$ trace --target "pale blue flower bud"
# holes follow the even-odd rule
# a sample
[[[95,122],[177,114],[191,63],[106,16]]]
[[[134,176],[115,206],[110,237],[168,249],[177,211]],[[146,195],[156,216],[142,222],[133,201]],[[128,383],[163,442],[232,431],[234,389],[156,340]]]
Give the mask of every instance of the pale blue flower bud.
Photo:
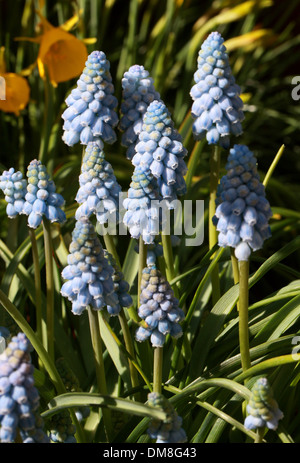
[[[193,126],[193,132],[195,139],[199,140],[206,137],[208,144],[218,144],[226,149],[229,148],[231,134],[238,136],[242,133],[242,127],[240,122],[245,118],[241,109],[243,105],[240,95],[240,88],[236,84],[230,67],[226,48],[223,44],[224,40],[218,32],[212,32],[203,43],[199,52],[197,62],[198,68],[194,75],[195,84],[192,88],[190,94],[194,102],[191,111],[192,116],[195,120]]]
[[[110,71],[110,64],[105,55],[102,51],[93,51],[88,57],[81,75],[77,82],[77,86],[66,99],[67,109],[63,112],[62,117],[64,120],[64,128],[63,140],[67,145],[72,146],[78,142],[85,145],[92,141],[98,141],[105,142],[110,144],[115,142],[116,138],[115,128],[118,122],[118,117],[116,112],[117,100],[113,94],[114,88]]]

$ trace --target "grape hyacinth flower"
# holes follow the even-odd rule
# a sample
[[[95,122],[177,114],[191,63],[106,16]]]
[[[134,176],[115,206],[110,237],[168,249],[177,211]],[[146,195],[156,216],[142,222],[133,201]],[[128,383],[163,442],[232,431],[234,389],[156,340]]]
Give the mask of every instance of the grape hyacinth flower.
[[[63,410],[58,413],[50,417],[50,419],[47,425],[49,432],[49,436],[51,441],[55,443],[77,443],[75,436],[76,428],[73,424],[68,410]]]
[[[31,362],[31,353],[33,349],[31,344],[24,333],[18,333],[18,335],[12,337],[6,349],[0,356],[0,441],[3,443],[14,443],[18,430],[23,443],[49,443],[49,439],[43,429],[44,423],[38,411],[39,407],[40,399],[39,393],[34,384],[34,368]]]
[[[114,291],[118,298],[119,302],[120,309],[121,311],[121,307],[130,307],[133,303],[131,295],[128,292],[130,288],[129,283],[124,279],[124,275],[118,266],[114,258],[108,251],[104,249],[104,257],[108,260],[109,264],[113,267],[114,271],[112,278],[114,285]]]
[[[51,180],[46,168],[39,160],[32,160],[27,169],[27,192],[25,196],[25,202],[23,206],[22,213],[28,216],[28,226],[31,228],[37,228],[42,222],[44,216],[51,222],[57,222],[62,224],[67,220],[64,212],[61,208],[64,203],[64,198],[60,194],[56,192],[56,187],[52,179]]]
[[[90,141],[97,141],[102,148],[103,142],[111,144],[115,142],[116,138],[116,134],[114,129],[118,123],[118,116],[116,112],[116,108],[118,103],[117,99],[114,95],[114,88],[110,71],[110,63],[107,59],[105,53],[101,51],[93,51],[88,57],[81,75],[77,82],[77,87],[71,91],[70,95],[66,98],[67,109],[63,112],[62,117],[64,121],[63,130],[64,128],[63,140],[67,145],[72,146],[79,142],[85,146]]]
[[[76,221],[75,227],[72,233],[72,241],[69,248],[68,265],[62,270],[62,277],[67,281],[62,285],[61,294],[72,302],[72,312],[76,315],[81,315],[84,310],[89,306],[95,310],[102,310],[106,305],[109,315],[117,315],[120,310],[118,297],[114,290],[113,276],[114,270],[105,257],[102,246],[98,238],[93,225],[86,217]]]
[[[121,144],[127,148],[126,157],[131,160],[134,154],[134,149],[138,136],[142,129],[143,121],[143,116],[145,113],[149,104],[154,100],[159,100],[161,95],[155,90],[152,77],[149,76],[149,72],[140,65],[133,65],[123,74],[122,83],[123,93],[122,91],[123,100],[121,104],[121,116],[119,125],[119,129],[124,132],[122,136]]]
[[[127,196],[123,202],[123,206],[126,211],[123,218],[123,222],[128,228],[132,238],[138,239],[141,236],[143,240],[146,244],[151,244],[161,228],[161,216],[158,209],[158,203],[161,199],[159,193],[156,179],[152,175],[150,170],[144,170],[140,167],[136,167],[133,173]]]
[[[248,429],[253,429],[265,427],[272,430],[276,430],[278,426],[278,422],[284,416],[273,396],[272,390],[267,379],[263,377],[258,379],[253,386],[251,393],[251,397],[246,408],[248,415],[244,422],[244,426]]]
[[[11,168],[7,171],[4,171],[0,178],[0,188],[3,192],[5,196],[5,201],[7,202],[6,211],[9,218],[15,218],[19,214],[21,214],[24,206],[27,185],[27,181],[23,178],[23,174],[19,171],[15,172],[15,168]]]
[[[167,415],[167,419],[163,421],[156,419],[151,419],[151,421],[147,431],[148,435],[153,439],[156,439],[156,443],[162,443],[166,444],[173,443],[183,443],[187,442],[187,437],[185,432],[182,426],[182,418],[178,414],[170,402],[162,395],[155,392],[151,392],[153,393],[148,394],[148,405],[155,407],[162,408]]]
[[[133,166],[138,166],[144,170],[150,169],[151,173],[157,180],[158,185],[161,197],[169,204],[179,196],[185,194],[186,190],[186,184],[184,179],[187,169],[184,159],[188,151],[184,148],[180,134],[176,131],[168,109],[162,101],[154,100],[148,107],[143,119],[142,131],[139,135],[139,140],[135,147],[135,153],[132,159]]]
[[[194,75],[195,84],[192,88],[190,94],[193,100],[193,104],[191,110],[191,115],[195,120],[193,124],[193,134],[196,140],[200,140],[206,137],[208,144],[218,144],[223,148],[228,149],[230,144],[230,135],[239,136],[242,132],[242,127],[241,123],[244,118],[243,109],[243,103],[239,95],[241,92],[240,87],[235,83],[235,79],[232,73],[225,45],[223,44],[224,40],[219,32],[212,32],[203,43],[199,52],[197,62],[198,68]]]
[[[264,240],[271,236],[270,227],[268,222],[272,215],[270,204],[266,198],[264,185],[260,182],[257,170],[257,160],[247,146],[243,145],[234,145],[229,154],[226,166],[227,174],[222,177],[219,187],[216,202],[217,206],[215,215],[213,220],[219,233],[218,238],[218,244],[222,247],[229,246],[235,249],[235,255],[239,261],[246,261],[249,259],[251,252],[262,248]]]
[[[179,306],[179,301],[175,297],[172,289],[169,283],[157,268],[152,264],[143,269],[142,273],[141,284],[140,305],[138,311],[138,315],[145,322],[145,326],[140,326],[135,333],[135,337],[137,341],[142,342],[149,338],[153,347],[162,347],[168,334],[175,338],[179,338],[182,334],[182,329],[179,323],[184,319],[184,312]]]
[[[155,241],[147,246],[147,254],[146,261],[147,265],[154,264],[155,264],[158,257],[162,257],[163,255],[163,247],[161,243],[157,242],[157,240],[155,240]],[[139,243],[138,241],[134,249],[137,254],[139,254]]]
[[[106,223],[112,214],[116,215],[115,219],[119,223],[119,196],[121,189],[114,174],[111,164],[105,160],[105,156],[103,151],[100,147],[97,142],[89,142],[86,148],[81,168],[81,173],[79,177],[79,182],[80,186],[75,199],[80,205],[76,211],[75,216],[77,220],[83,217],[89,217],[95,213],[98,223],[102,224]]]

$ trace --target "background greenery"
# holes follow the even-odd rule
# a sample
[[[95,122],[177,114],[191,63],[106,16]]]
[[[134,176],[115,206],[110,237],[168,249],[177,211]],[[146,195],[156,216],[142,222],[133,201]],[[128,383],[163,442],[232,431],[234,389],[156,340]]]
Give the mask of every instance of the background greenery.
[[[300,134],[299,130],[300,102],[292,99],[292,77],[298,74],[297,63],[300,41],[299,21],[300,5],[299,0],[256,0],[250,1],[222,0],[209,1],[187,0],[91,0],[38,2],[33,0],[0,1],[0,45],[4,46],[8,71],[21,73],[37,59],[38,45],[28,42],[14,41],[15,37],[36,35],[39,19],[34,10],[39,8],[52,25],[58,26],[82,9],[79,22],[72,32],[79,38],[96,37],[96,42],[88,47],[90,53],[94,48],[104,51],[110,62],[116,97],[121,101],[121,77],[132,64],[142,64],[154,79],[155,87],[170,110],[176,127],[182,133],[185,145],[189,152],[188,199],[209,199],[209,165],[210,147],[203,143],[194,151],[195,143],[191,134],[190,97],[198,50],[209,32],[216,30],[224,36],[236,82],[241,86],[245,108],[244,134],[234,142],[246,144],[256,154],[262,180],[279,149],[284,144],[285,150],[267,187],[267,196],[273,209],[272,237],[261,251],[251,258],[250,324],[252,360],[256,364],[291,353],[291,339],[299,332],[300,292],[299,243],[298,234],[300,222]],[[220,267],[223,299],[212,311],[210,286],[205,273],[208,269],[207,220],[205,215],[205,241],[199,248],[186,248],[183,241],[175,256],[176,272],[182,283],[182,301],[188,306],[193,303],[195,309],[178,375],[172,383],[180,388],[202,375],[235,378],[240,374],[237,340],[237,316],[233,309],[237,298],[232,282],[230,259],[226,252],[221,256]],[[66,200],[66,211],[70,220],[63,228],[63,237],[67,245],[73,227],[74,199],[78,186],[82,149],[79,145],[69,148],[61,141],[62,129],[61,115],[66,97],[76,80],[59,84],[57,88],[46,88],[35,67],[27,77],[31,91],[31,100],[20,116],[0,112],[0,171],[12,166],[25,173],[27,165],[33,158],[41,158],[53,175],[57,188]],[[23,253],[27,227],[22,218],[12,221],[6,218],[4,199],[0,200],[0,220],[2,288],[30,320],[33,302],[29,294],[33,271],[29,254]],[[183,416],[185,430],[193,442],[228,441],[235,442],[245,439],[245,435],[234,426],[204,407],[196,405],[197,399],[189,397],[190,402],[178,399],[178,411]],[[59,320],[57,329],[65,334],[57,340],[57,350],[66,354],[80,381],[82,389],[87,390],[92,382],[92,363],[89,359],[89,345],[83,348],[78,341],[86,334],[87,322],[74,320],[66,309],[63,321]],[[285,427],[296,442],[300,442],[299,425],[299,366],[289,363],[277,368],[273,366],[270,375],[280,407],[285,413]],[[107,160],[112,164],[118,180],[126,192],[133,169],[120,143],[121,133],[117,142],[105,149]],[[207,388],[198,399],[209,403],[241,421],[240,402],[223,389]],[[136,257],[129,236],[118,239],[117,244],[124,272],[135,293]],[[123,428],[117,439],[145,439],[142,428],[135,428],[137,419],[132,419],[129,428]],[[107,354],[107,368],[111,373],[111,392],[116,390],[118,368]],[[152,365],[143,363],[146,375],[150,378]],[[168,393],[177,404],[175,391],[166,389]],[[268,441],[279,439],[276,434],[268,433]],[[221,166],[222,174],[227,156],[223,152]],[[58,255],[62,262],[65,256],[58,245]],[[18,276],[10,280],[14,268],[18,268]],[[142,348],[138,353],[140,359],[146,359]],[[169,344],[166,356],[171,356],[172,348]],[[57,290],[59,305],[64,307]],[[70,340],[70,332],[77,334]],[[50,100],[45,99],[47,89]]]

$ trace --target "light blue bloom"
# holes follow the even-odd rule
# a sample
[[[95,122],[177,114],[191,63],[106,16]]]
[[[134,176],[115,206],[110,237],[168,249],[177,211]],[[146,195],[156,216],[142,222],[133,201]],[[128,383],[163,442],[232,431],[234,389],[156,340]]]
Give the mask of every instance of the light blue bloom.
[[[265,188],[259,179],[259,175],[257,171],[257,161],[252,152],[244,145],[234,145],[228,157],[226,166],[227,174],[222,177],[218,190],[216,204],[216,211],[213,221],[219,233],[218,238],[218,242],[221,247],[229,246],[235,248],[235,255],[240,261],[249,259],[251,252],[262,248],[264,241],[271,236],[269,220],[272,216],[271,208],[265,194]]]
[[[39,413],[39,404],[40,400],[39,393],[34,384],[34,378],[33,376],[34,368],[31,362],[31,358],[32,346],[24,333],[18,333],[18,336],[13,336],[7,347],[0,356],[0,441],[3,443],[10,443],[14,442],[18,431],[22,439],[23,443],[29,442],[36,443],[48,443],[49,439],[43,429],[44,425],[43,421]]]
[[[128,159],[132,159],[134,153],[134,149],[138,136],[142,129],[143,121],[143,116],[145,113],[149,104],[154,100],[159,100],[161,95],[155,90],[152,77],[149,76],[149,72],[140,65],[133,65],[124,74],[122,81],[123,93],[122,91],[123,100],[121,104],[121,116],[119,126],[120,130],[124,132],[121,141],[122,145],[128,148],[126,154]]]
[[[284,416],[273,396],[272,389],[266,377],[257,379],[251,391],[251,397],[246,408],[248,415],[244,422],[244,426],[248,429],[255,429],[265,427],[272,430],[276,430],[278,426],[278,422]]]
[[[11,168],[7,171],[4,171],[0,178],[0,188],[3,192],[5,196],[5,201],[7,202],[6,211],[9,218],[15,218],[19,214],[21,214],[24,206],[25,200],[27,181],[23,178],[23,174],[19,171],[15,172],[15,168]]]
[[[182,330],[179,324],[184,318],[184,312],[179,306],[179,301],[174,296],[173,290],[167,280],[160,272],[155,265],[151,264],[144,268],[142,273],[141,290],[138,313],[139,317],[145,322],[145,326],[137,329],[135,334],[136,340],[141,342],[150,337],[152,346],[157,347],[163,347],[167,334],[175,338],[179,338],[182,334]]]
[[[151,419],[151,421],[147,431],[148,435],[153,439],[156,439],[156,443],[163,443],[167,444],[172,443],[183,443],[187,442],[187,437],[186,433],[182,427],[182,418],[178,414],[172,405],[163,395],[153,392],[148,395],[148,405],[155,407],[160,408],[167,414],[167,418],[163,421],[156,419]]]
[[[135,168],[130,185],[127,196],[123,202],[123,206],[126,211],[123,218],[123,222],[128,228],[132,238],[138,239],[141,235],[145,244],[151,244],[159,233],[161,229],[161,217],[159,211],[159,203],[161,199],[159,194],[157,182],[149,170],[144,170],[140,166]]]
[[[161,197],[169,204],[179,196],[185,194],[186,190],[186,184],[184,179],[187,169],[184,158],[188,152],[183,145],[180,134],[175,129],[169,112],[163,101],[154,100],[148,107],[143,119],[143,126],[138,138],[138,142],[135,146],[135,153],[132,159],[133,166],[139,167],[145,171],[149,169],[157,181]]]
[[[230,135],[239,136],[242,132],[242,127],[241,123],[244,118],[243,109],[243,103],[240,97],[241,90],[235,82],[229,62],[224,40],[218,32],[212,32],[203,43],[199,52],[197,62],[198,68],[194,75],[195,84],[192,88],[190,94],[193,100],[193,104],[191,110],[192,117],[194,118],[193,131],[195,139],[199,140],[206,137],[208,144],[218,144],[223,148],[228,149],[230,144]]]
[[[75,216],[77,220],[83,217],[89,217],[93,214],[95,214],[98,222],[101,224],[107,223],[113,213],[117,223],[119,222],[119,196],[121,189],[114,174],[111,164],[106,161],[104,153],[97,142],[89,142],[86,148],[81,168],[81,173],[79,177],[79,182],[80,186],[75,199],[80,205],[76,211]]]
[[[46,168],[39,160],[32,160],[27,169],[27,192],[25,196],[25,201],[23,205],[22,213],[28,216],[28,226],[32,228],[37,228],[42,222],[44,216],[51,222],[57,222],[62,224],[67,220],[64,212],[61,208],[64,204],[64,198],[60,194],[56,192],[56,187],[52,179],[51,180]]]
[[[81,75],[77,83],[77,87],[71,91],[70,95],[66,98],[67,109],[63,112],[62,117],[64,120],[63,130],[64,128],[63,140],[67,145],[72,146],[79,142],[84,145],[91,141],[97,141],[103,148],[103,142],[111,144],[115,142],[116,138],[116,134],[114,129],[118,123],[118,117],[116,110],[118,103],[117,99],[114,95],[114,88],[110,71],[110,64],[106,57],[105,53],[101,51],[93,51],[88,57]]]
[[[87,218],[82,218],[76,222],[72,235],[72,241],[69,248],[68,265],[62,270],[62,277],[67,281],[62,285],[61,294],[72,302],[72,312],[77,315],[81,315],[84,310],[89,306],[95,310],[101,310],[106,306],[109,311],[110,315],[118,315],[120,308],[118,297],[114,290],[113,276],[114,270],[105,257],[102,246],[98,238],[93,225]]]

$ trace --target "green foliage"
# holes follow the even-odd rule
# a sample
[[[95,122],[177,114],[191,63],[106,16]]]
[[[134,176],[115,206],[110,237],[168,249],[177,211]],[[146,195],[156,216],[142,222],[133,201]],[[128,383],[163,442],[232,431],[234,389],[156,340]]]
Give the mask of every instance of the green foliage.
[[[0,45],[4,46],[7,71],[21,73],[37,60],[38,44],[13,40],[21,36],[33,37],[39,20],[34,8],[40,8],[43,15],[56,27],[81,10],[78,23],[72,32],[79,38],[96,38],[87,50],[103,50],[110,62],[116,96],[121,100],[121,77],[132,64],[142,64],[154,79],[155,86],[167,106],[188,150],[187,199],[205,201],[204,242],[199,247],[185,246],[185,236],[174,250],[173,285],[187,317],[182,324],[184,335],[176,341],[168,339],[163,354],[162,391],[183,419],[183,425],[190,443],[251,442],[258,436],[243,426],[244,419],[243,402],[249,399],[251,387],[259,376],[267,376],[284,417],[277,431],[266,431],[261,440],[268,442],[300,442],[299,383],[299,354],[293,355],[300,332],[300,240],[298,234],[300,226],[299,202],[300,198],[300,141],[299,130],[300,102],[292,99],[292,78],[296,73],[294,62],[300,39],[297,17],[299,10],[298,1],[260,0],[239,2],[235,0],[196,1],[90,0],[43,2],[26,0],[1,3]],[[90,333],[90,321],[87,311],[78,317],[71,314],[69,303],[60,296],[61,281],[60,272],[65,265],[74,224],[75,202],[82,156],[82,146],[67,148],[61,140],[62,130],[61,114],[65,106],[65,99],[76,80],[61,83],[55,88],[41,80],[36,67],[26,76],[31,90],[30,102],[19,116],[0,111],[1,172],[11,167],[24,172],[33,158],[41,159],[53,176],[58,192],[65,197],[67,221],[62,227],[51,226],[53,253],[54,341],[55,359],[63,357],[78,380],[78,392],[68,392],[49,353],[37,335],[36,305],[40,296],[43,320],[46,316],[47,297],[44,231],[40,226],[30,237],[24,215],[11,220],[6,217],[4,199],[0,200],[1,326],[11,326],[24,332],[33,344],[36,384],[41,394],[42,414],[45,421],[63,409],[68,409],[76,426],[78,442],[150,442],[146,432],[150,418],[165,419],[164,411],[147,405],[147,395],[153,387],[153,350],[148,342],[138,344],[133,340],[137,325],[136,306],[138,287],[139,257],[134,248],[136,243],[127,236],[117,236],[113,243],[135,304],[117,318],[99,317],[107,391],[100,391],[94,361],[94,348]],[[235,281],[229,249],[209,249],[208,236],[209,165],[210,149],[205,143],[195,143],[191,134],[190,95],[198,51],[204,38],[213,30],[218,30],[226,40],[235,81],[241,86],[245,107],[244,134],[236,141],[248,145],[257,157],[262,181],[281,146],[286,146],[265,188],[274,214],[271,222],[272,238],[251,258],[249,284],[249,336],[251,367],[246,372],[242,371],[238,339],[239,311],[239,284]],[[127,191],[133,169],[120,142],[120,134],[117,142],[104,148],[106,155],[122,188]],[[211,278],[214,267],[219,269],[221,298],[213,304]],[[73,411],[82,406],[90,407],[90,415],[80,423]],[[37,266],[40,270],[41,284],[39,295],[36,286]],[[220,176],[223,172],[227,154],[222,150]],[[37,262],[33,261],[33,242],[37,245]],[[113,426],[107,425],[105,413],[108,409]]]

